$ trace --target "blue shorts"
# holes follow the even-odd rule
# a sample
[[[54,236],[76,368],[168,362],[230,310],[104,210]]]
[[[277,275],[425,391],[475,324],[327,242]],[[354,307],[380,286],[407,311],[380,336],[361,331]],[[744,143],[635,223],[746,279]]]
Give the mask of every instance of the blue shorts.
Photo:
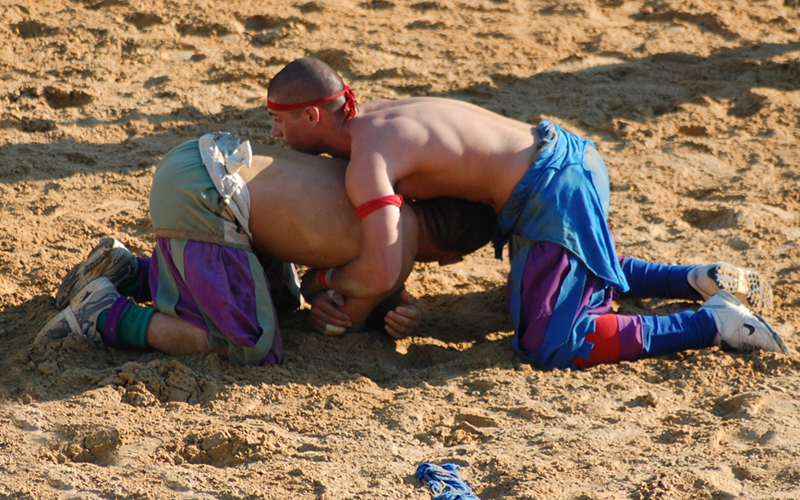
[[[607,224],[609,205],[609,179],[605,165],[590,141],[570,133],[554,124],[542,120],[538,127],[541,138],[539,154],[514,191],[499,217],[501,238],[494,240],[501,245],[510,238],[514,238],[518,248],[512,259],[509,281],[509,307],[515,326],[514,348],[533,363],[542,368],[568,367],[576,356],[587,358],[592,346],[584,342],[585,335],[595,330],[593,318],[609,309],[612,288],[622,292],[627,291],[629,287],[614,249],[614,241]],[[547,321],[539,321],[532,327],[527,318],[534,309],[542,311]],[[522,293],[526,288],[550,289],[545,295]]]

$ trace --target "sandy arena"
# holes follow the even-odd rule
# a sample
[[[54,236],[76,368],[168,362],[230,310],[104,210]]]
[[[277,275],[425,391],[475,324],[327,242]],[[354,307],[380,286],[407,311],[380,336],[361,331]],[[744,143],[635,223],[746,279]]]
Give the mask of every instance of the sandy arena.
[[[273,368],[241,367],[212,356],[171,357],[153,352],[102,350],[77,336],[42,346],[32,342],[37,330],[56,312],[53,296],[65,273],[103,237],[115,236],[140,255],[149,254],[155,242],[148,213],[148,195],[155,166],[169,149],[212,130],[229,130],[256,141],[270,142],[265,85],[284,64],[300,56],[315,55],[339,70],[361,101],[427,95],[465,100],[532,124],[543,117],[594,140],[609,169],[612,182],[611,224],[620,254],[666,263],[728,262],[759,269],[774,285],[775,307],[764,314],[796,352],[800,343],[800,0],[289,0],[224,2],[176,0],[0,0],[0,342],[0,499],[430,499],[433,493],[413,476],[420,462],[455,462],[481,499],[800,499],[800,354],[731,354],[715,348],[577,372],[533,370],[511,351],[512,326],[503,304],[508,261],[495,261],[488,246],[456,266],[417,265],[407,284],[426,314],[417,337],[397,342],[378,332],[327,338],[308,330],[306,308],[282,319],[286,362]],[[693,302],[651,300],[618,304],[620,313],[663,314],[700,306]]]

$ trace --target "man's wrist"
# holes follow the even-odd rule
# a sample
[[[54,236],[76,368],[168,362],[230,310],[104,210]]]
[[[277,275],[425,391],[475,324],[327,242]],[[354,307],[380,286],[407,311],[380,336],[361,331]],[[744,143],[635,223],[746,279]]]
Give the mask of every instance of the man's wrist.
[[[323,290],[327,290],[331,289],[330,281],[334,268],[325,268],[321,269],[317,272],[316,279],[317,283]]]

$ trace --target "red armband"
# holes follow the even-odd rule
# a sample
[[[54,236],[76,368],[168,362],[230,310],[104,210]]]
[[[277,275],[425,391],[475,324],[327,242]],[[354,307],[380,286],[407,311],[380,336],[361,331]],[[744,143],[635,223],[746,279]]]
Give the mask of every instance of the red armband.
[[[318,271],[316,278],[317,283],[325,290],[329,290],[330,288],[329,282],[331,275],[333,271],[333,268],[326,268]]]
[[[401,207],[403,203],[403,196],[399,194],[390,195],[374,199],[363,204],[355,209],[360,220],[363,220],[368,215],[381,208],[391,205]]]

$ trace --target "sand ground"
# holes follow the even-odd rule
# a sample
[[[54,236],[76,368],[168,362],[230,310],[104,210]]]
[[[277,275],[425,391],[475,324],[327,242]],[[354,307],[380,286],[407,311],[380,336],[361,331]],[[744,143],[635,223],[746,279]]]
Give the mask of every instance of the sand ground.
[[[726,261],[759,269],[775,286],[775,308],[763,313],[795,350],[800,349],[800,184],[800,3],[796,0],[347,0],[214,2],[177,0],[0,0],[0,374],[0,497],[19,499],[304,499],[431,498],[431,491],[412,476],[419,463],[454,461],[482,499],[643,499],[800,498],[800,357],[767,353],[729,354],[715,348],[577,372],[533,370],[510,351],[512,327],[502,304],[507,262],[494,260],[488,247],[453,267],[417,266],[408,283],[426,313],[417,337],[397,342],[375,332],[328,339],[306,329],[307,309],[284,318],[286,363],[274,368],[239,367],[209,355],[174,358],[151,352],[100,350],[80,338],[36,346],[32,337],[55,311],[52,297],[62,277],[101,238],[114,235],[142,255],[153,249],[147,202],[154,166],[170,148],[211,130],[230,130],[257,141],[270,142],[265,87],[271,76],[293,58],[313,54],[339,69],[361,100],[429,95],[466,100],[531,124],[544,117],[595,140],[613,179],[610,222],[621,254],[672,264]],[[677,301],[649,300],[618,305],[622,313],[663,314],[700,305]]]

